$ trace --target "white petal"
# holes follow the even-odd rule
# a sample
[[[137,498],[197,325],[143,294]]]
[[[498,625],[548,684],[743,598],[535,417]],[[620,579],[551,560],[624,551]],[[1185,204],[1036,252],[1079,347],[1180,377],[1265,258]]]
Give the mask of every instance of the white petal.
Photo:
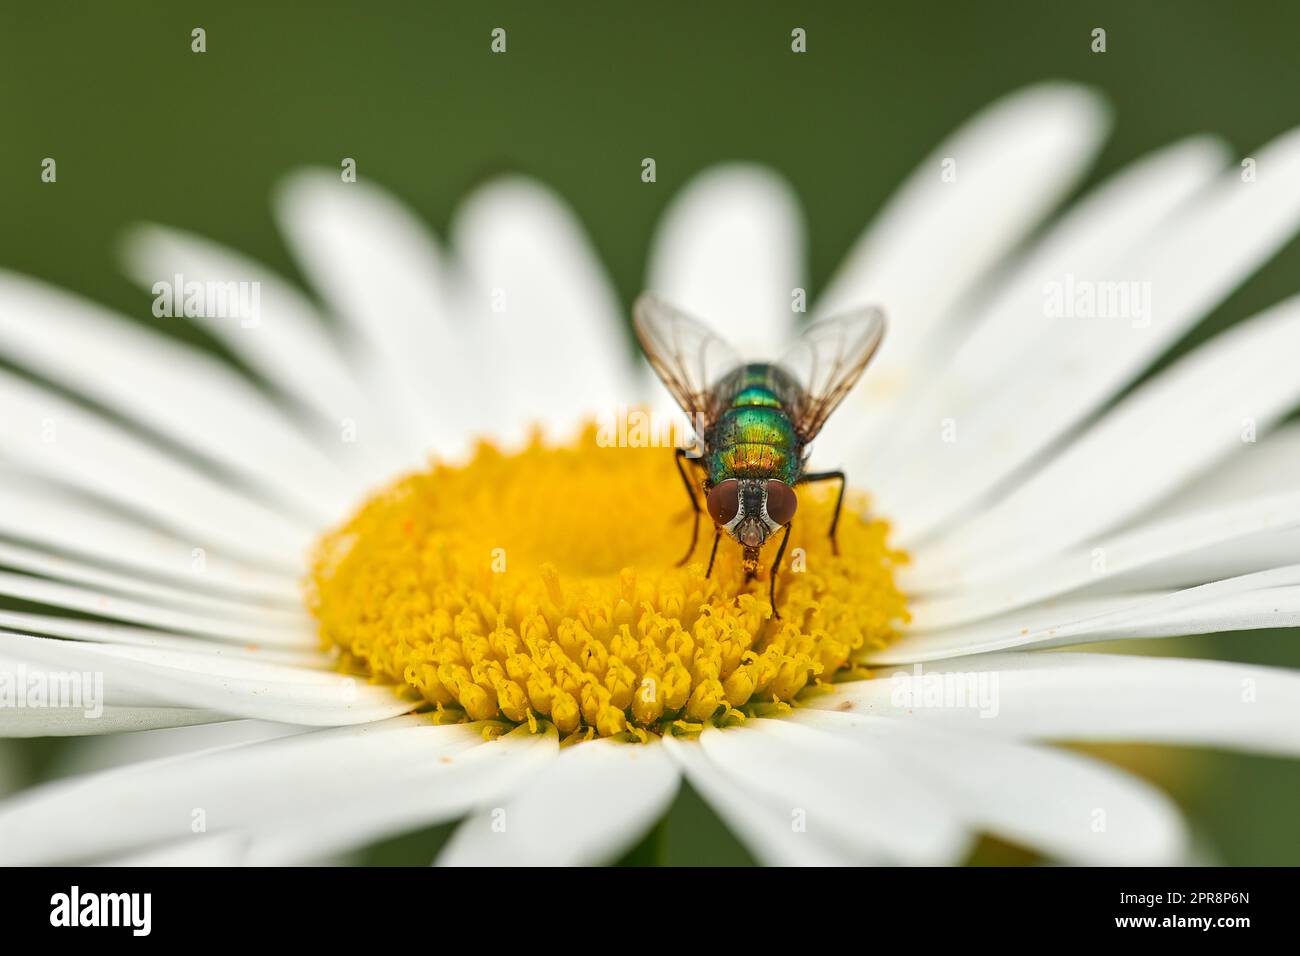
[[[916,550],[914,574],[932,588],[951,584],[960,572],[972,579],[1027,564],[1117,527],[1227,455],[1242,442],[1243,422],[1250,421],[1263,433],[1300,400],[1300,378],[1294,374],[1292,356],[1300,352],[1300,300],[1298,296],[1234,327],[1141,386],[1063,452],[1003,500],[934,545]]]
[[[1262,572],[1173,592],[1127,593],[1083,596],[1069,600],[1055,600],[971,624],[922,632],[908,632],[887,647],[864,652],[863,661],[875,664],[923,662],[1017,648],[1065,646],[1129,638],[1149,638],[1295,626],[1300,625],[1300,585],[1269,583],[1275,572]],[[1292,580],[1300,578],[1293,566],[1286,571]]]
[[[0,541],[0,565],[29,574],[118,593],[151,604],[175,607],[214,617],[271,624],[300,629],[304,616],[303,610],[263,601],[214,596],[197,590],[193,587],[159,582],[133,574],[104,568],[77,558],[53,555],[24,546]]]
[[[645,287],[708,324],[746,356],[771,359],[776,357],[794,332],[793,291],[806,288],[804,277],[804,223],[796,197],[785,181],[764,167],[723,164],[696,176],[674,197],[659,222],[652,241]]]
[[[559,435],[569,432],[582,415],[606,412],[635,399],[631,346],[621,305],[580,223],[560,198],[536,182],[510,177],[479,188],[459,208],[452,223],[453,246],[472,283],[465,306],[475,322],[479,351],[491,357],[487,367],[474,373],[490,391],[494,381],[502,387],[483,398],[497,407],[499,429],[511,432],[533,420]]]
[[[403,778],[428,776],[437,767],[449,776],[454,765],[440,762],[440,757],[454,756],[484,744],[473,725],[434,726],[419,718],[402,718],[377,724],[305,734],[246,746],[132,764],[35,788],[0,804],[0,861],[8,865],[93,859],[191,837],[197,819],[213,834],[290,823],[294,817],[307,818],[359,793],[372,796],[402,787]],[[427,801],[434,796],[426,786],[422,792]]]
[[[817,841],[838,847],[861,862],[882,859],[903,864],[944,865],[960,861],[969,849],[968,835],[945,806],[926,788],[898,772],[898,765],[879,749],[870,752],[784,720],[750,720],[740,727],[723,730],[706,728],[699,740],[708,758],[742,787],[781,807],[790,824],[802,824]]]
[[[110,694],[139,695],[143,702],[176,704],[214,710],[232,716],[316,726],[338,726],[372,721],[401,714],[415,707],[413,702],[400,699],[390,687],[362,684],[354,677],[231,656],[187,653],[170,649],[89,644],[84,642],[48,639],[0,632],[0,654],[57,672],[103,674],[103,684]]]
[[[196,547],[213,547],[266,564],[284,564],[297,569],[310,543],[314,525],[297,516],[272,510],[132,434],[125,429],[49,391],[8,373],[0,373],[0,439],[0,456],[37,473],[156,520],[167,527],[192,538]]]
[[[1255,442],[1244,442],[1190,484],[1159,504],[1148,516],[1149,520],[1163,520],[1260,496],[1286,493],[1300,487],[1300,423],[1284,424]],[[1124,575],[1122,585],[1130,589],[1163,588],[1216,580],[1286,565],[1300,556],[1300,531],[1292,529],[1240,539],[1170,557]]]
[[[200,671],[216,676],[266,678],[279,682],[288,682],[322,686],[335,686],[344,675],[317,667],[298,667],[258,658],[241,648],[225,649],[211,642],[204,654],[166,645],[149,646],[139,643],[98,643],[50,639],[15,633],[0,633],[0,646],[8,654],[48,663],[52,666],[82,664],[89,662],[118,662],[124,665],[135,663],[165,668]]]
[[[1179,587],[1256,573],[1283,566],[1300,555],[1300,530],[1292,529],[1228,540],[1221,545],[1187,551],[1133,570],[1113,580],[1088,589],[1090,593],[1106,593],[1112,591],[1135,591]]]
[[[193,835],[188,839],[167,844],[163,846],[104,861],[100,865],[112,867],[234,867],[246,864],[249,835],[243,831],[211,835]]]
[[[1079,200],[1012,266],[991,292],[971,304],[970,334],[950,333],[951,342],[936,344],[941,371],[912,382],[911,394],[899,397],[887,428],[874,435],[860,435],[848,464],[873,493],[873,499],[908,535],[919,535],[943,523],[973,498],[968,487],[944,481],[953,468],[953,446],[941,440],[943,420],[954,419],[963,438],[968,420],[1022,377],[1025,363],[1033,361],[1044,337],[1062,334],[1058,324],[1049,321],[1044,311],[1045,291],[1072,275],[1084,279],[1110,275],[1159,236],[1171,212],[1194,200],[1227,164],[1226,149],[1219,142],[1199,137],[1172,144],[1129,165]],[[1019,431],[1007,435],[1012,444],[1023,437]]]
[[[276,204],[279,223],[298,261],[361,348],[357,357],[365,390],[392,419],[392,430],[400,435],[411,461],[419,461],[432,450],[458,451],[468,436],[475,404],[483,396],[478,367],[484,357],[465,353],[463,335],[449,312],[449,285],[439,245],[424,226],[404,205],[382,189],[368,182],[343,183],[336,175],[313,171],[296,174],[282,185]]]
[[[147,330],[85,300],[21,276],[0,272],[0,352],[29,370],[94,401],[217,464],[275,498],[284,507],[303,510],[315,518],[332,521],[349,506],[356,489],[287,416],[246,379],[211,356]]]
[[[1290,492],[1300,486],[1300,421],[1284,424],[1253,442],[1242,442],[1211,471],[1203,474],[1195,481],[1163,503],[1152,515],[1159,517],[1180,515],[1249,498]]]
[[[558,739],[552,728],[534,735],[524,726],[492,742],[442,756],[427,754],[412,759],[413,766],[391,781],[379,781],[380,787],[358,788],[307,813],[297,813],[286,819],[263,824],[249,849],[249,862],[258,865],[291,865],[320,862],[328,857],[398,834],[455,818],[476,807],[503,803],[519,786],[555,761]]]
[[[957,442],[944,444],[943,488],[932,493],[933,480],[913,492],[933,516],[930,528],[973,506],[1022,470],[1128,383],[1285,243],[1300,222],[1300,133],[1297,129],[1252,155],[1269,174],[1255,183],[1243,183],[1237,169],[1228,170],[1208,193],[1187,205],[1144,241],[1139,255],[1118,250],[1112,262],[1082,280],[1145,283],[1151,294],[1148,315],[1105,319],[1058,319],[1016,359],[1016,374],[999,376],[1002,387],[996,394],[982,394],[977,404],[948,411],[957,421]],[[902,531],[901,543],[911,547],[925,534],[924,526]],[[939,436],[938,423],[931,423],[931,435]],[[1233,404],[1239,416],[1252,413]]]
[[[567,747],[537,775],[529,779],[499,807],[488,807],[462,824],[437,859],[440,866],[586,865],[612,862],[634,845],[664,812],[676,793],[680,775],[659,742],[636,744],[604,739]]]
[[[1108,124],[1100,99],[1081,87],[1056,83],[1028,87],[994,103],[971,119],[923,161],[851,250],[816,308],[822,315],[865,304],[882,304],[892,325],[852,414],[884,421],[893,413],[890,398],[902,393],[910,376],[924,374],[925,366],[917,361],[928,339],[951,310],[1034,225],[1071,186],[1094,156]],[[945,160],[955,161],[956,181],[944,182]]]
[[[1124,577],[1129,572],[1166,561],[1178,555],[1216,547],[1235,540],[1300,527],[1300,491],[1241,501],[1137,527],[1094,540],[1026,567],[993,573],[976,563],[944,579],[955,584],[958,590],[912,603],[912,627],[917,630],[933,630],[955,626],[1000,614],[1088,586]],[[924,564],[902,578],[902,587],[909,591],[923,588],[927,578]]]
[[[168,758],[192,756],[198,753],[229,749],[306,733],[315,733],[313,729],[292,725],[252,720],[226,719],[219,722],[198,725],[170,727],[116,735],[99,739],[71,742],[62,754],[58,755],[50,770],[50,777],[67,778],[89,773],[101,772],[131,764]]]
[[[214,548],[197,549],[193,542],[112,511],[93,500],[57,490],[53,486],[16,474],[4,474],[4,497],[0,502],[0,534],[34,543],[47,550],[84,556],[104,565],[171,580],[198,589],[206,588],[273,605],[300,606],[301,592],[297,574],[275,571],[242,562]]]
[[[113,735],[226,721],[229,716],[215,711],[181,707],[105,704],[94,719],[89,719],[85,710],[69,708],[0,708],[0,737],[52,737]],[[0,671],[5,667],[0,661]]]
[[[846,852],[835,843],[823,843],[804,831],[797,831],[790,815],[775,804],[765,802],[714,765],[696,740],[682,740],[667,735],[663,738],[665,749],[679,764],[687,780],[762,864],[770,866],[817,866],[850,865],[865,861],[860,855]]]
[[[325,447],[333,459],[374,480],[384,481],[412,463],[399,452],[400,441],[392,434],[390,416],[379,411],[361,388],[356,370],[350,366],[314,306],[292,284],[262,264],[196,235],[156,225],[141,225],[129,231],[121,251],[129,275],[147,289],[159,281],[173,281],[176,274],[197,282],[250,281],[260,283],[261,317],[254,328],[244,328],[240,323],[219,320],[203,326],[271,384],[313,413],[329,428],[331,444]],[[352,442],[339,440],[345,423],[355,423]]]
[[[965,731],[1012,738],[1173,743],[1300,756],[1300,674],[1289,670],[1223,662],[1079,653],[1036,652],[1021,654],[991,654],[932,664],[920,671],[887,668],[874,679],[835,685],[828,694],[809,698],[808,707],[941,722]]]
[[[304,613],[294,618],[268,615],[265,620],[250,616],[240,619],[208,612],[172,607],[146,600],[122,597],[100,589],[0,571],[0,596],[13,598],[131,623],[184,632],[224,640],[293,647],[306,647],[312,644],[314,630]]]
[[[1166,865],[1187,861],[1187,836],[1175,806],[1145,782],[1092,759],[1054,749],[943,732],[917,723],[841,712],[799,710],[791,717],[797,723],[886,750],[918,778],[924,780],[967,824],[1067,863],[1087,865]]]
[[[0,628],[33,635],[66,638],[97,643],[169,649],[198,654],[222,655],[325,670],[329,666],[329,658],[320,652],[318,642],[304,643],[298,647],[282,647],[214,640],[209,638],[171,633],[152,628],[47,614],[0,610]]]

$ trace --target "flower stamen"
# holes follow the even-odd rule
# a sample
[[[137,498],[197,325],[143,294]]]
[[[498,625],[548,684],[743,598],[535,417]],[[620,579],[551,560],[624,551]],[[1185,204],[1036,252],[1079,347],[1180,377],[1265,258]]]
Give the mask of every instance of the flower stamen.
[[[518,725],[547,721],[572,738],[695,732],[707,725],[725,725],[790,705],[803,690],[853,668],[855,652],[887,643],[907,616],[905,597],[894,584],[894,570],[906,557],[887,546],[887,524],[861,518],[864,501],[851,501],[839,523],[839,557],[827,537],[835,497],[812,486],[800,487],[800,520],[793,529],[778,590],[781,620],[771,619],[765,577],[746,582],[741,548],[722,541],[711,577],[705,578],[705,547],[688,566],[675,567],[692,518],[668,449],[601,448],[593,426],[569,446],[551,447],[539,439],[512,455],[484,443],[464,466],[439,465],[402,478],[368,500],[347,523],[320,540],[306,591],[324,646],[337,649],[340,667],[419,696],[449,719],[506,721]]]

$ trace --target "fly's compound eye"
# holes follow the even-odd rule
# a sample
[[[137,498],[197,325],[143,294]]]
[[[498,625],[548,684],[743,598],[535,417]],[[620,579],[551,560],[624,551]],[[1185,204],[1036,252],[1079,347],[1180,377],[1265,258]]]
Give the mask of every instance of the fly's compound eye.
[[[740,507],[739,488],[739,481],[735,479],[727,479],[717,484],[708,492],[706,505],[709,514],[718,525],[727,525],[737,516]]]
[[[783,526],[788,524],[794,516],[797,508],[797,496],[791,487],[785,483],[778,480],[768,480],[767,487],[766,511],[769,518],[777,524]]]

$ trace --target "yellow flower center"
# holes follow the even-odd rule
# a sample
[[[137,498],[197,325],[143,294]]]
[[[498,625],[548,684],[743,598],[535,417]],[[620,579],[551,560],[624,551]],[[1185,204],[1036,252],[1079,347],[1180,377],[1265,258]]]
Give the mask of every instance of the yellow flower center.
[[[777,543],[764,547],[760,577],[746,583],[739,544],[723,535],[711,577],[705,576],[714,527],[704,514],[698,548],[687,566],[675,566],[690,541],[691,511],[669,449],[600,448],[594,426],[568,447],[548,447],[537,438],[524,450],[510,455],[483,444],[466,466],[439,465],[405,477],[368,500],[352,519],[320,540],[306,596],[326,647],[338,647],[340,666],[424,699],[448,719],[552,722],[562,734],[582,736],[687,732],[785,708],[803,691],[855,669],[854,652],[887,643],[907,616],[905,599],[894,583],[894,569],[906,556],[887,547],[887,524],[862,518],[866,501],[850,495],[838,528],[839,556],[834,556],[828,534],[837,489],[799,486],[799,509],[777,583],[779,621],[770,615],[767,574]]]

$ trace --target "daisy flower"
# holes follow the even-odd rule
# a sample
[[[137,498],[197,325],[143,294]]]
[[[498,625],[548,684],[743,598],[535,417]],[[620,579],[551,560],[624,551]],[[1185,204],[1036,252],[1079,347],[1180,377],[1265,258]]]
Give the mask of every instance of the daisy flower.
[[[624,310],[571,212],[542,186],[518,178],[491,183],[467,198],[444,245],[378,187],[320,172],[295,175],[275,197],[280,226],[317,298],[235,252],[168,227],[137,227],[124,245],[126,269],[168,321],[202,321],[231,362],[19,275],[0,275],[1,575],[0,732],[9,736],[98,735],[73,772],[0,801],[0,862],[271,864],[317,862],[435,822],[461,821],[437,859],[444,864],[584,864],[614,861],[648,833],[686,779],[762,863],[961,863],[984,833],[1069,864],[1178,863],[1189,858],[1187,826],[1151,785],[1057,742],[1150,741],[1300,756],[1300,677],[1284,670],[1222,662],[1061,650],[1101,641],[1295,625],[1300,619],[1300,429],[1282,422],[1300,400],[1300,298],[1277,304],[1143,378],[1155,361],[1289,239],[1300,220],[1300,132],[1277,138],[1239,166],[1216,139],[1188,138],[1136,161],[1048,220],[1088,167],[1107,130],[1106,110],[1088,90],[1054,83],[1020,91],[982,111],[923,161],[849,252],[813,314],[878,303],[891,321],[879,358],[818,439],[813,465],[846,469],[852,488],[835,555],[825,534],[832,496],[804,490],[773,618],[764,579],[746,582],[735,546],[677,567],[691,519],[669,449],[608,431],[608,421],[666,401],[628,335]],[[770,171],[732,165],[705,172],[672,201],[654,239],[646,285],[754,355],[773,355],[804,324],[803,225],[791,191]]]

